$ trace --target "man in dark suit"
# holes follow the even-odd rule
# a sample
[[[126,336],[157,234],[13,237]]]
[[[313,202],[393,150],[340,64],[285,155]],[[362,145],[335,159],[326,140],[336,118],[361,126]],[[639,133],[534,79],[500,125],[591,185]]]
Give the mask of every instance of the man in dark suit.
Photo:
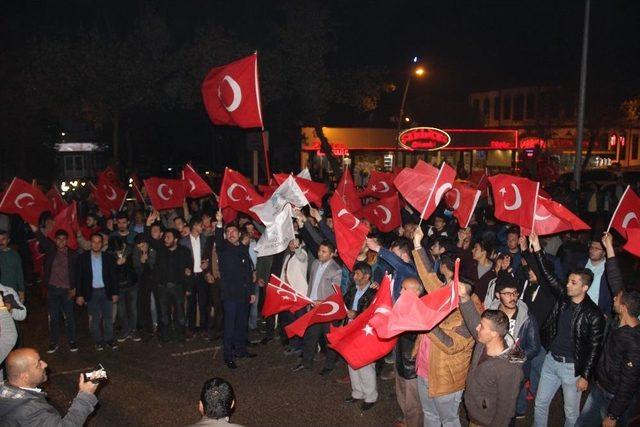
[[[342,272],[341,268],[333,259],[336,250],[334,245],[330,241],[326,240],[320,244],[317,255],[317,259],[313,261],[310,271],[309,280],[309,290],[307,296],[317,304],[332,295],[335,291],[333,285],[334,284],[340,288]],[[303,340],[303,349],[302,362],[293,369],[294,372],[311,369],[318,344],[324,335],[329,333],[330,323],[319,323],[310,326],[306,329]],[[337,358],[335,351],[331,349],[326,349],[327,353],[325,361],[325,365],[320,374],[324,376],[327,375],[334,369]]]
[[[77,253],[67,246],[68,234],[65,230],[60,229],[55,232],[54,242],[47,238],[38,227],[31,225],[30,226],[46,255],[44,263],[43,281],[47,289],[47,306],[49,314],[49,321],[50,341],[47,353],[51,354],[57,352],[60,333],[60,312],[64,312],[65,331],[69,344],[69,348],[71,352],[79,351],[76,342],[76,327],[73,300],[76,294],[76,285]]]
[[[203,229],[202,219],[199,217],[193,217],[189,222],[190,231],[189,235],[181,238],[179,243],[190,250],[193,262],[191,267],[192,273],[190,280],[190,285],[186,291],[187,301],[187,334],[190,338],[196,331],[196,306],[198,307],[200,318],[200,329],[204,334],[208,329],[208,303],[209,285],[205,279],[205,272],[209,265],[209,260],[211,253],[211,248],[209,245],[209,239],[202,233]]]
[[[223,357],[226,364],[231,370],[237,368],[234,358],[256,357],[246,350],[249,307],[255,300],[255,273],[252,262],[248,252],[248,247],[240,243],[238,227],[234,224],[227,224],[223,230],[222,223],[223,219],[220,209],[216,214],[215,244],[219,259],[224,317],[223,350]]]
[[[111,255],[102,251],[103,243],[103,236],[99,233],[93,233],[90,239],[91,250],[81,254],[79,258],[78,280],[79,288],[76,303],[80,306],[87,304],[90,321],[90,330],[96,351],[102,351],[105,344],[116,350],[117,346],[113,336],[113,303],[118,302],[118,285],[116,277],[115,262]]]

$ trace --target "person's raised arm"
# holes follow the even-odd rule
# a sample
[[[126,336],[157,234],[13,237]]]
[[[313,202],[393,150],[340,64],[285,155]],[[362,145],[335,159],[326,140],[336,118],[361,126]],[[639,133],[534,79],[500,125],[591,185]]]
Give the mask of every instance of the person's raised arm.
[[[460,302],[459,308],[468,330],[472,337],[477,341],[478,338],[476,329],[479,324],[481,318],[471,297],[472,290],[470,285],[460,282],[458,287]]]
[[[615,252],[613,245],[613,238],[611,233],[603,233],[602,242],[605,249],[607,260],[606,258],[605,270],[607,281],[614,296],[617,294],[619,290],[623,289],[624,285],[622,273]]]
[[[532,231],[529,236],[529,240],[532,246],[539,268],[544,280],[537,280],[541,284],[545,282],[549,284],[554,293],[561,295],[566,292],[558,279],[553,272],[547,266],[545,254],[542,250],[537,233]]]

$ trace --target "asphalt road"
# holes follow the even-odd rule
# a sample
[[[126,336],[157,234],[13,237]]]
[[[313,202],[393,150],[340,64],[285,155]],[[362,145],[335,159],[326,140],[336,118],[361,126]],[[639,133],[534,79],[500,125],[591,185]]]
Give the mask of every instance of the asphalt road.
[[[146,343],[127,341],[116,351],[95,352],[89,336],[86,309],[77,309],[78,339],[79,353],[70,353],[64,336],[59,351],[52,355],[46,354],[48,335],[45,305],[33,286],[28,293],[29,320],[21,325],[24,345],[38,349],[50,368],[49,382],[43,387],[53,403],[61,412],[65,412],[76,393],[79,374],[102,362],[111,380],[98,391],[100,404],[88,422],[90,426],[182,426],[198,421],[197,403],[201,386],[206,379],[216,376],[224,378],[232,383],[237,397],[237,409],[231,422],[252,426],[391,426],[400,413],[395,397],[393,381],[378,381],[380,399],[373,409],[363,413],[357,405],[348,406],[342,402],[351,392],[350,384],[337,384],[336,379],[348,374],[344,362],[326,379],[318,375],[323,361],[317,361],[312,372],[291,373],[291,368],[298,363],[293,356],[284,356],[280,344],[274,341],[251,348],[259,357],[238,361],[239,368],[231,371],[223,364],[221,342],[209,343],[200,337],[183,344],[171,343],[160,346],[155,339]],[[562,425],[564,418],[560,393],[552,404],[550,426]],[[530,413],[527,419],[518,421],[517,426],[531,425]],[[467,425],[462,412],[463,425]]]

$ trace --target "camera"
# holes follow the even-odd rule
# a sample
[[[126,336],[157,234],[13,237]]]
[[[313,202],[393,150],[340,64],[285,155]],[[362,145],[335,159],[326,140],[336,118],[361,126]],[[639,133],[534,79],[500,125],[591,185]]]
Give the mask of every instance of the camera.
[[[95,369],[89,372],[83,374],[85,381],[90,381],[96,384],[102,383],[107,381],[108,377],[106,371],[102,365],[99,363]]]

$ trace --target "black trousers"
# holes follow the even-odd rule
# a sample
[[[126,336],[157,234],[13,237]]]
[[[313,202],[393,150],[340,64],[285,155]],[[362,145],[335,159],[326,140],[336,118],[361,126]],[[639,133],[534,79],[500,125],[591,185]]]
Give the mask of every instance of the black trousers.
[[[173,339],[180,341],[184,339],[185,327],[184,304],[184,289],[182,284],[167,283],[158,285],[158,297],[161,309],[161,338],[165,341]]]
[[[305,368],[312,368],[313,360],[315,356],[318,344],[325,339],[325,335],[329,333],[330,329],[330,323],[320,323],[318,324],[313,324],[306,329],[303,340],[303,348],[302,363]],[[332,349],[326,346],[326,356],[324,369],[334,369],[337,359],[337,353]]]
[[[209,305],[209,285],[205,280],[203,273],[193,273],[191,281],[192,279],[191,295],[187,296],[187,326],[190,331],[196,331],[196,306],[199,311],[200,319],[200,330],[204,331],[208,331],[208,321],[209,313],[208,309]]]
[[[160,323],[162,318],[162,311],[159,302],[157,284],[147,277],[142,277],[138,284],[138,297],[137,301],[138,305],[138,329],[143,331],[149,334],[153,334],[153,323],[151,313],[151,294],[155,299],[157,315]]]
[[[209,297],[210,303],[214,310],[213,318],[209,322],[209,336],[213,338],[218,338],[222,336],[223,332],[223,315],[224,313],[221,295],[221,284],[219,279],[212,284],[208,285]]]

